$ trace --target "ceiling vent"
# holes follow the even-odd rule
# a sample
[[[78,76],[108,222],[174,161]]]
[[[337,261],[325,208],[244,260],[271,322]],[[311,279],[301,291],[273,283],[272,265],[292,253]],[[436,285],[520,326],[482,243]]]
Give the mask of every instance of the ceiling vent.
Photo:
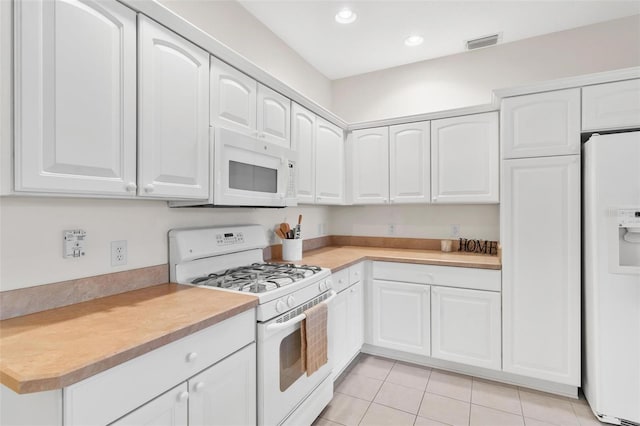
[[[501,37],[501,33],[498,33],[482,37],[475,39],[466,41],[466,46],[467,50],[472,50],[486,47],[491,46],[497,44]]]

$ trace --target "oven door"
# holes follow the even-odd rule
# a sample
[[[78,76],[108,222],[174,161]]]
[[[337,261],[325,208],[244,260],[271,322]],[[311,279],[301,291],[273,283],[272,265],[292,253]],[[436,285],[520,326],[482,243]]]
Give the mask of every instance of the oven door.
[[[279,424],[325,380],[331,373],[333,366],[331,357],[332,339],[328,334],[328,362],[310,376],[301,368],[301,339],[300,326],[305,317],[301,314],[283,323],[279,323],[274,319],[268,322],[258,324],[258,424],[262,426],[274,426]],[[329,335],[332,328],[332,302],[337,294],[332,291],[332,295],[322,302],[329,305],[327,330]]]
[[[295,170],[295,153],[289,149],[266,142],[253,137],[222,128],[216,128],[214,133],[213,164],[213,202],[216,205],[282,207],[296,205]]]

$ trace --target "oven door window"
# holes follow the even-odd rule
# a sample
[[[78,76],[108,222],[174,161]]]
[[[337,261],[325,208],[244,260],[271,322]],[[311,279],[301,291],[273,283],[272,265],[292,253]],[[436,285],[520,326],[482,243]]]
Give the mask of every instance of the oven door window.
[[[270,168],[229,160],[229,188],[254,192],[271,193],[277,193],[278,179],[278,170]]]
[[[280,367],[280,391],[283,392],[287,390],[293,383],[305,373],[302,368],[301,349],[301,334],[299,328],[281,340],[279,353]]]

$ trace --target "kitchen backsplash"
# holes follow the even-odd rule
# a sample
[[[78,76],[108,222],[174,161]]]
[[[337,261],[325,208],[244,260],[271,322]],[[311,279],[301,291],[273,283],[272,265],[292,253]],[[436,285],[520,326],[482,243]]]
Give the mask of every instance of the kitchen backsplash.
[[[295,223],[299,214],[303,214],[302,236],[306,239],[329,235],[393,236],[411,238],[450,238],[451,225],[457,225],[461,236],[468,238],[499,240],[498,205],[356,206],[335,207],[317,206],[301,206],[282,209],[221,208],[215,209],[170,209],[164,201],[28,197],[1,197],[0,202],[0,265],[0,291],[4,291],[153,266],[168,263],[167,231],[173,227],[204,226],[255,223],[271,229],[281,222]],[[87,232],[86,255],[78,259],[66,259],[62,257],[62,232],[69,229],[82,229]],[[110,242],[127,240],[128,259],[125,266],[111,267]],[[276,244],[280,241],[269,231],[269,244]],[[389,234],[389,225],[393,225],[394,235]]]

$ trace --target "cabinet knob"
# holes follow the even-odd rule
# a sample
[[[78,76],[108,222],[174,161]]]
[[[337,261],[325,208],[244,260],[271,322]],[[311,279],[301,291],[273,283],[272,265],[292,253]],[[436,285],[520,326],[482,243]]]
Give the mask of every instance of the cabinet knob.
[[[151,184],[147,184],[149,185],[145,185],[144,190],[145,192],[150,193],[154,191],[154,186]]]
[[[350,291],[352,293],[353,293],[357,290],[355,288],[351,288]]]
[[[437,202],[437,197],[432,197],[432,201],[435,202]]]
[[[197,392],[201,391],[205,386],[205,383],[203,382],[198,382],[193,386],[193,390],[196,392]]]
[[[195,361],[198,356],[196,352],[191,352],[186,356],[186,360],[187,362],[191,362]]]
[[[137,188],[136,184],[133,182],[129,182],[125,187],[126,191],[128,192],[132,192],[136,190]]]
[[[189,396],[189,394],[187,391],[183,391],[178,394],[176,399],[177,399],[178,402],[183,402],[187,400]]]

